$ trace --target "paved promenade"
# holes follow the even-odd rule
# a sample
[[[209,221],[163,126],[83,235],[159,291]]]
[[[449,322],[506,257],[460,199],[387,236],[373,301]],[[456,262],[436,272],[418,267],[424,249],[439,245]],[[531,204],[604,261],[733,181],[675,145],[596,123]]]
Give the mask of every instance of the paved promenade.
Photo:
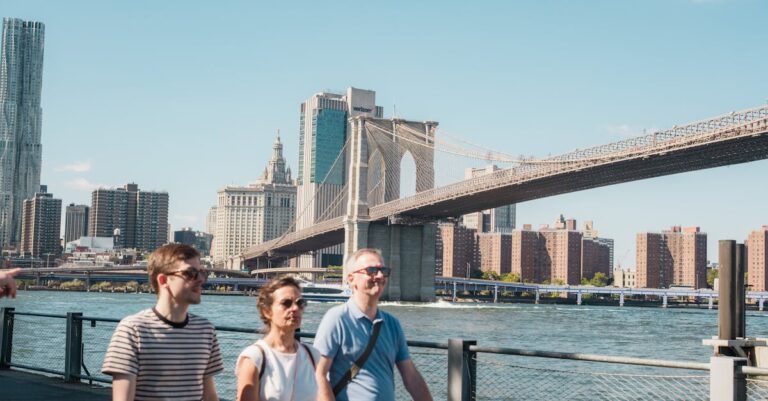
[[[98,387],[85,384],[70,384],[64,383],[61,377],[49,377],[12,370],[0,370],[0,400],[7,401],[47,401],[51,400],[68,401],[106,401],[111,400],[111,388]]]

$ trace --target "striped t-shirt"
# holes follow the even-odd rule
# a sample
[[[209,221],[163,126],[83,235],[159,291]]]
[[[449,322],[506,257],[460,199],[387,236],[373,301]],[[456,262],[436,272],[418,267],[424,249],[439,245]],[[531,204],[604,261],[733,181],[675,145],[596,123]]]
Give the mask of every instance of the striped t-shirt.
[[[116,328],[107,351],[102,368],[104,375],[127,374],[136,376],[136,389],[135,400],[181,400],[200,401],[203,395],[203,379],[223,371],[222,359],[213,324],[203,318],[189,313],[186,322],[174,323],[164,318],[151,309],[147,309],[123,319]]]

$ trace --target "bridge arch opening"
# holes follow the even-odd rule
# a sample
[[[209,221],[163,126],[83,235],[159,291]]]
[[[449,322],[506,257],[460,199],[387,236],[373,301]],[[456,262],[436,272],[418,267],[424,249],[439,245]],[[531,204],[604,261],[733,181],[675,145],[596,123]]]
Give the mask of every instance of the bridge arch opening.
[[[417,174],[416,163],[414,158],[410,151],[406,151],[403,155],[400,162],[399,198],[407,197],[416,194],[417,182]]]

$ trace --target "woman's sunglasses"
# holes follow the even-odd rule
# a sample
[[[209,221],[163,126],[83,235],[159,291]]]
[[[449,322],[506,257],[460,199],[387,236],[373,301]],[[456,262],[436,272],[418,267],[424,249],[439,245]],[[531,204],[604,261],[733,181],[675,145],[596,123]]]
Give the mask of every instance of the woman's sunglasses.
[[[289,309],[293,306],[294,302],[300,310],[305,308],[307,304],[307,300],[302,298],[300,298],[295,300],[289,299],[284,299],[278,302],[285,309]]]

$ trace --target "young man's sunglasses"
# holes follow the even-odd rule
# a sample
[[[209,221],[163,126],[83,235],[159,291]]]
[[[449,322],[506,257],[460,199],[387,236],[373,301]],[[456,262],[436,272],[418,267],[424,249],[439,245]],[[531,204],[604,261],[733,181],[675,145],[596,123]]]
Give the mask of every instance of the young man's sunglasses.
[[[384,277],[389,277],[391,272],[391,268],[382,266],[370,266],[354,271],[354,273],[364,273],[370,276],[375,276],[380,271]]]
[[[172,275],[184,278],[186,280],[196,280],[200,278],[207,279],[209,273],[205,270],[197,269],[185,269],[187,270],[182,270],[166,273],[166,275]]]
[[[305,308],[307,304],[307,300],[302,298],[300,298],[295,300],[289,299],[284,299],[278,302],[285,309],[289,309],[293,306],[294,302],[300,310]]]

